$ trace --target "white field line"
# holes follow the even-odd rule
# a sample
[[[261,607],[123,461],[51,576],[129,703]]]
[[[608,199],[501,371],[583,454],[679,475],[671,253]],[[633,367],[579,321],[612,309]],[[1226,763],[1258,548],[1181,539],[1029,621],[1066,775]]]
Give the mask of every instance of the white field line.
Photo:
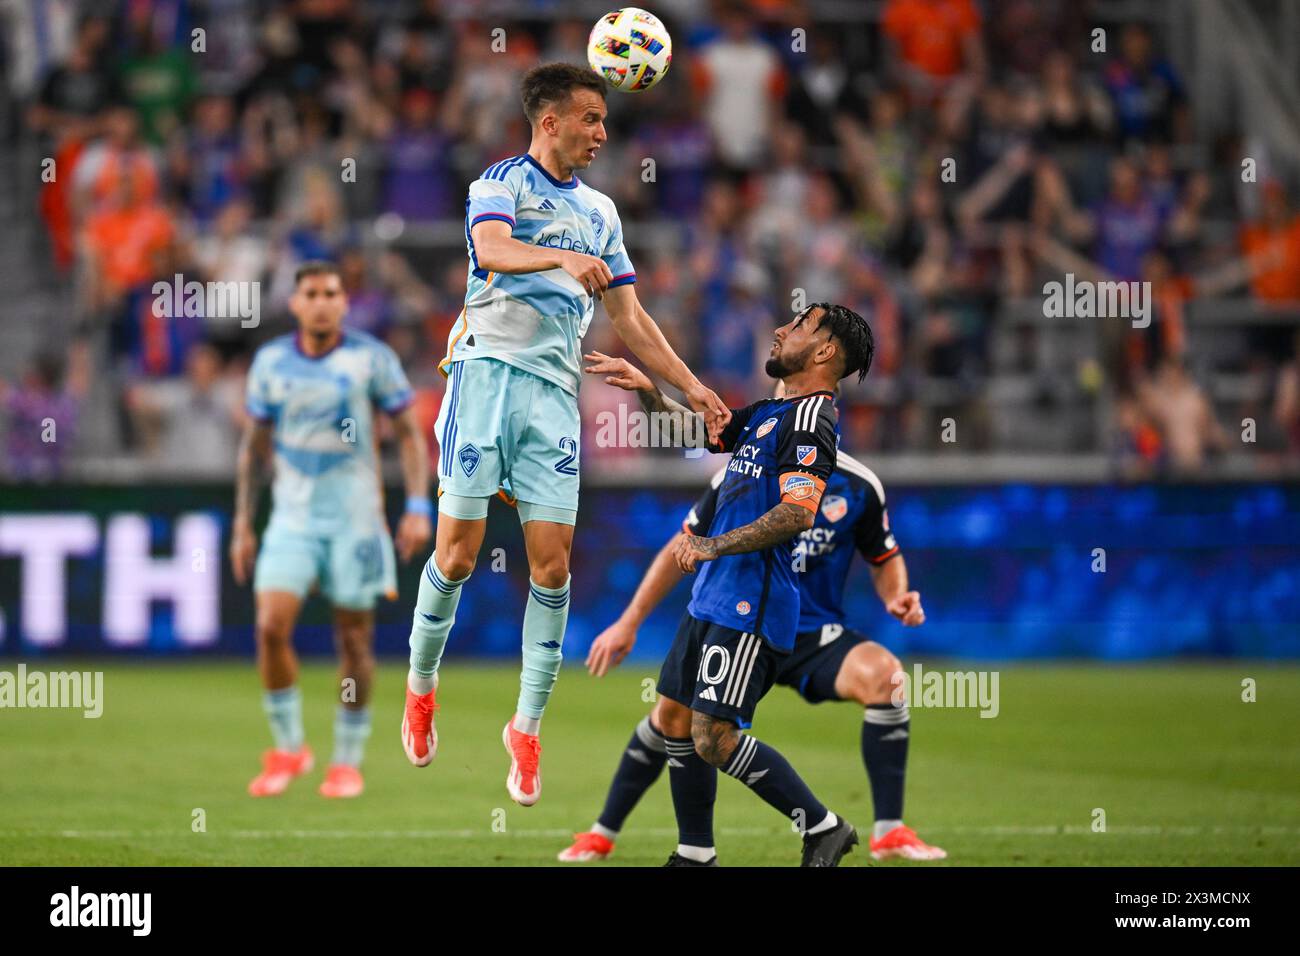
[[[1146,836],[1261,835],[1268,836],[1300,835],[1300,826],[1200,826],[1124,825],[1110,826],[1103,834],[1095,834],[1089,825],[1048,825],[1036,826],[995,825],[991,826],[935,826],[921,828],[925,835],[998,836],[1085,836],[1089,835]],[[524,838],[558,839],[571,837],[574,829],[508,829],[501,834],[486,827],[476,829],[371,830],[301,829],[279,830],[213,830],[196,835],[244,840],[283,839],[399,839],[420,840],[473,839],[491,835]],[[56,837],[71,839],[130,839],[192,836],[191,830],[185,829],[122,830],[68,829],[46,830],[0,830],[0,837],[11,838]],[[716,832],[723,837],[772,836],[785,833],[787,828],[720,828]],[[670,828],[632,828],[632,832],[652,837],[674,837],[678,831]]]

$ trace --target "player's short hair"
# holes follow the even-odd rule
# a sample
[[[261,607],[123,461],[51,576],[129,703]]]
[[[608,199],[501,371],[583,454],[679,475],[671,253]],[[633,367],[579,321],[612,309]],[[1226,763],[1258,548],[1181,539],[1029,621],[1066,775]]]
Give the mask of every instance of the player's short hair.
[[[844,365],[840,377],[845,378],[856,371],[859,382],[866,377],[874,357],[874,338],[869,325],[861,315],[844,306],[827,302],[818,302],[809,306],[808,311],[821,308],[822,314],[817,328],[828,327],[831,335],[839,343],[844,359]]]
[[[331,261],[321,260],[310,260],[299,265],[295,272],[294,279],[294,287],[297,288],[303,278],[320,275],[336,275],[342,282],[342,274],[338,265]]]
[[[530,69],[523,77],[520,88],[524,112],[530,123],[535,123],[547,106],[563,101],[569,97],[574,89],[587,89],[597,93],[604,99],[607,94],[607,84],[603,77],[589,69],[566,63],[557,62],[541,65]]]

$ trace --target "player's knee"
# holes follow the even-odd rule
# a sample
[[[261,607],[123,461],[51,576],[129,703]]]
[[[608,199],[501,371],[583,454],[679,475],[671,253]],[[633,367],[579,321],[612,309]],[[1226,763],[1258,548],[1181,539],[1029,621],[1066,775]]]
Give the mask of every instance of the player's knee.
[[[293,626],[292,621],[278,616],[267,615],[257,618],[255,629],[255,640],[260,647],[273,651],[283,650],[291,646]]]
[[[536,561],[530,567],[530,573],[532,581],[539,586],[553,589],[563,587],[569,577],[569,565],[567,555],[561,554],[554,557],[550,557]]]
[[[471,574],[475,567],[477,555],[466,545],[457,543],[437,549],[435,562],[440,573],[447,579],[451,581],[457,581],[462,580]]]
[[[704,715],[695,714],[692,722],[691,733],[696,752],[706,763],[718,768],[724,766],[730,758],[737,744],[739,735],[736,727],[729,723],[712,719]]]
[[[664,736],[678,739],[692,736],[691,731],[691,724],[692,720],[691,711],[677,702],[660,696],[652,713],[652,722]]]
[[[848,681],[852,690],[851,696],[864,705],[891,703],[896,690],[901,691],[899,679],[895,675],[902,673],[902,665],[898,658],[882,646],[872,641],[858,646],[846,661]]]

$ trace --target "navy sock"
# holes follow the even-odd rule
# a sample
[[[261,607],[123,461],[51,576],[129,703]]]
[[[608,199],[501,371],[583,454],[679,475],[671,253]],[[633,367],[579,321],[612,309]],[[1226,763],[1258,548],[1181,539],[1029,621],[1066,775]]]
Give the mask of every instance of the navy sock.
[[[697,754],[691,738],[665,737],[670,784],[679,833],[679,846],[713,849],[714,845],[713,828],[713,814],[717,785],[717,771]]]
[[[606,836],[617,834],[641,797],[658,779],[667,761],[666,740],[647,716],[641,720],[623,754],[608,792],[606,801],[597,823],[607,831]]]
[[[907,706],[895,707],[891,703],[867,706],[861,736],[862,755],[869,778],[872,793],[875,820],[903,820],[904,787],[910,732],[910,714]]]
[[[725,773],[741,781],[766,802],[798,825],[801,831],[819,828],[827,819],[829,812],[818,800],[786,759],[775,749],[746,734],[740,734],[740,743],[723,769]]]

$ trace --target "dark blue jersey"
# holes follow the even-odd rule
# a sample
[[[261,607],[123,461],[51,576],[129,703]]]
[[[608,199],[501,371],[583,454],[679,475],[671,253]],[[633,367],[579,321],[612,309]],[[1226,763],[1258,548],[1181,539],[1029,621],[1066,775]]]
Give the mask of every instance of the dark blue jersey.
[[[714,451],[733,451],[718,488],[711,518],[705,533],[714,538],[757,520],[783,501],[817,512],[826,482],[834,468],[836,458],[835,405],[830,391],[790,398],[766,399],[734,412]],[[799,622],[799,590],[793,552],[798,537],[759,551],[728,555],[700,564],[688,612],[695,618],[761,636],[778,651],[792,650]]]
[[[800,603],[797,632],[802,635],[817,631],[824,625],[844,623],[843,601],[845,586],[855,550],[873,565],[881,565],[899,553],[899,547],[890,529],[883,486],[872,470],[841,451],[833,472],[827,480],[813,527],[801,533],[793,550],[794,567],[803,569],[797,575]],[[725,470],[719,471],[684,521],[682,530],[689,534],[705,534],[713,519],[720,487],[726,474]]]

